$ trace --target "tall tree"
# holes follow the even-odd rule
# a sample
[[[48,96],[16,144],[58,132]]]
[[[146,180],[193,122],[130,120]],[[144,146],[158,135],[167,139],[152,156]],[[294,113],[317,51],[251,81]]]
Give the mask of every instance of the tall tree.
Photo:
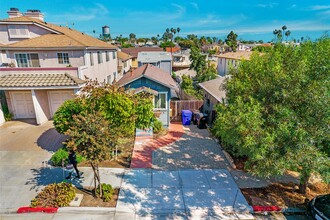
[[[133,33],[130,33],[129,36],[130,41],[135,41],[136,37],[137,36]]]
[[[189,60],[190,58],[191,62],[190,69],[196,70],[197,76],[202,74],[202,73],[206,68],[207,65],[206,60],[206,55],[202,55],[200,52],[199,48],[195,47],[192,47],[191,50]]]
[[[300,192],[306,192],[307,184],[311,174],[315,172],[320,174],[325,182],[330,182],[330,172],[329,147],[330,135],[329,131],[330,111],[330,98],[329,94],[330,88],[330,59],[330,37],[325,37],[315,42],[305,42],[299,47],[277,43],[273,50],[260,56],[256,54],[252,56],[250,61],[242,61],[237,69],[231,72],[232,78],[226,82],[227,98],[227,104],[219,105],[218,114],[214,128],[215,134],[220,137],[225,147],[237,156],[248,156],[246,167],[250,172],[260,176],[267,176],[283,174],[287,169],[300,172]]]
[[[231,48],[231,50],[235,52],[237,48],[237,38],[239,36],[232,31],[227,35],[227,37],[225,41],[227,45]]]

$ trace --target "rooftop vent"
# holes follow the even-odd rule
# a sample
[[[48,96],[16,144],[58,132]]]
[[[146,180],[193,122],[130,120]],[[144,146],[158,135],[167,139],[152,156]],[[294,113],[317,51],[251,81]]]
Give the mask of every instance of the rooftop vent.
[[[19,9],[18,8],[10,8],[9,12],[8,10],[7,13],[9,17],[9,18],[20,17],[24,15],[19,11]]]
[[[37,9],[30,9],[26,11],[29,12],[34,12],[41,13],[41,11]]]
[[[19,9],[17,8],[10,8],[10,11],[19,11]]]

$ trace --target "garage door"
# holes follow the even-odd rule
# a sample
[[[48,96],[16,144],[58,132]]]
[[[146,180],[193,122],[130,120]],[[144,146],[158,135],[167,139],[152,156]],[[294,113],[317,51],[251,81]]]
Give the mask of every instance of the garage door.
[[[74,96],[73,91],[50,91],[49,94],[51,116],[52,118],[54,114],[58,108],[62,105],[64,101],[74,98]]]
[[[36,118],[35,113],[32,98],[31,92],[12,92],[11,94],[13,103],[14,111],[14,117],[18,119],[27,118]]]

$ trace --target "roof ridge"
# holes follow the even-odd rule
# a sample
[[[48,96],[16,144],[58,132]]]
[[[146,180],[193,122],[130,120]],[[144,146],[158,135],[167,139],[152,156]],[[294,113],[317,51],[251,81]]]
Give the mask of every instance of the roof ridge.
[[[147,68],[149,64],[147,62],[146,66],[143,71],[142,75],[145,75]]]

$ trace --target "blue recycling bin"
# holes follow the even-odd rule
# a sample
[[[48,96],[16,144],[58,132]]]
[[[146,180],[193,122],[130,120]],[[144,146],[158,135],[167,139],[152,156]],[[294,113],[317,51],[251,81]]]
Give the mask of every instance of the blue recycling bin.
[[[192,117],[192,112],[189,110],[182,110],[182,124],[185,125],[190,125]]]

